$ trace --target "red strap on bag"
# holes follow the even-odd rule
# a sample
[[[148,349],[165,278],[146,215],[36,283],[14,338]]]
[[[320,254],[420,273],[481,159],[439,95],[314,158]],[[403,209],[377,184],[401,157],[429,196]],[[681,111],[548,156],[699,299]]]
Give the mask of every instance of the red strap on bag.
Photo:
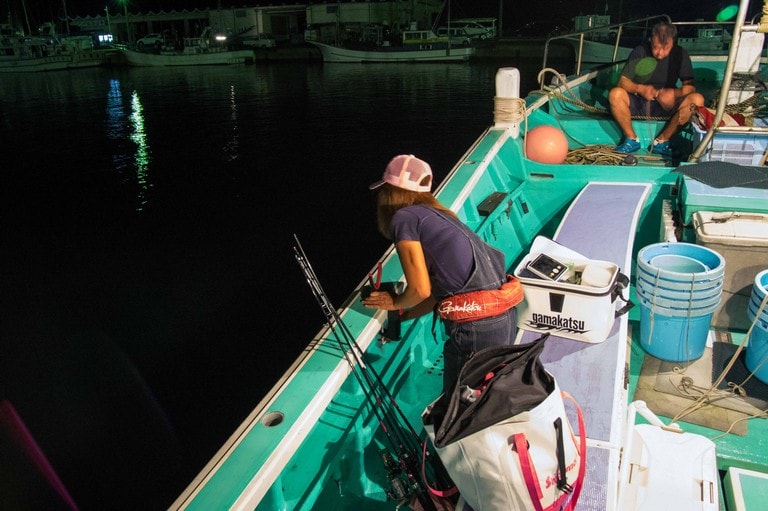
[[[433,488],[430,485],[426,475],[426,455],[428,439],[425,439],[422,444],[422,465],[421,463],[422,480],[427,487],[430,493],[435,496],[441,498],[448,498],[458,493],[458,489],[455,485],[447,490],[441,490]]]
[[[535,474],[535,470],[528,449],[528,443],[524,433],[519,433],[512,436],[514,444],[519,457],[519,460],[528,492],[536,511],[542,511],[541,502],[542,495],[541,490],[538,484],[538,480]]]
[[[523,433],[513,435],[513,440],[519,459],[527,489],[536,511],[553,511],[561,509],[565,511],[574,511],[583,485],[586,469],[586,437],[585,426],[582,411],[571,395],[561,391],[563,397],[571,400],[576,407],[579,427],[579,450],[580,464],[577,479],[572,486],[574,490],[570,493],[563,493],[558,499],[545,509],[541,503],[542,494],[534,466],[528,448],[528,443]],[[567,499],[567,504],[562,507]]]
[[[575,406],[577,413],[577,418],[579,430],[579,450],[581,461],[578,474],[577,479],[573,486],[572,496],[565,511],[572,511],[576,506],[583,484],[586,472],[587,449],[585,425],[583,414],[581,409],[575,399],[567,392],[561,391],[563,397],[572,401]]]

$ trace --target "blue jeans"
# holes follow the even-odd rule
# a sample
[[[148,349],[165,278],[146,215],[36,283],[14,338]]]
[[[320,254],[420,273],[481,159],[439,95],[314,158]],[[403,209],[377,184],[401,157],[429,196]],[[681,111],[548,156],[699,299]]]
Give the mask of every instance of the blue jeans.
[[[443,353],[444,359],[443,392],[451,394],[462,367],[474,353],[487,347],[513,344],[516,334],[516,308],[511,308],[503,314],[470,322],[458,323],[446,320],[443,321],[448,339],[445,343]]]

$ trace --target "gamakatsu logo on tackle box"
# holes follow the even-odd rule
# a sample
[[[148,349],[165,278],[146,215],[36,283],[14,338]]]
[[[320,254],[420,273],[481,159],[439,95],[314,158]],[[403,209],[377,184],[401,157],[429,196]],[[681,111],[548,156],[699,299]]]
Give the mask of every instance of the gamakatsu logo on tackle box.
[[[528,325],[539,330],[557,330],[583,334],[588,331],[585,327],[585,321],[567,317],[563,317],[558,315],[548,315],[533,313],[530,321],[528,321]]]

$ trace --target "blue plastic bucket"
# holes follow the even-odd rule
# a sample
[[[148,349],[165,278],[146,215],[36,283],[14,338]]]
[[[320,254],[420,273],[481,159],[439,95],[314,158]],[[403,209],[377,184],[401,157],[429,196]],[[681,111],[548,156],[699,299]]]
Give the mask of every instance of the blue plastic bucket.
[[[768,328],[768,315],[766,311],[768,307],[764,308],[759,318],[756,319],[757,314],[760,309],[760,306],[752,303],[748,305],[747,315],[750,322],[757,321],[761,323],[763,327]]]
[[[764,270],[756,275],[747,308],[747,315],[750,322],[755,322],[764,329],[768,329],[768,305],[764,307],[760,313],[760,317],[756,320],[756,318],[767,293],[766,289],[768,286],[768,270]]]
[[[635,289],[640,307],[640,344],[650,354],[665,361],[680,362],[698,359],[704,353],[712,315],[721,303],[725,265],[725,260],[720,254],[703,246],[686,243],[656,243],[639,250],[637,261],[637,273]]]
[[[682,273],[704,273],[711,269],[700,261],[691,257],[670,253],[659,255],[652,257],[649,261],[649,265],[654,268],[659,269],[665,272]]]
[[[681,303],[679,307],[672,307],[657,304],[658,300],[649,299],[637,294],[637,300],[639,304],[643,304],[655,313],[673,317],[688,317],[705,315],[712,313],[718,309],[721,301],[715,301],[706,306],[702,307],[689,306]]]
[[[745,352],[745,366],[761,381],[768,384],[768,359],[768,339],[768,306],[764,307],[756,321],[757,315],[768,291],[768,269],[756,274],[751,294],[747,312],[750,322],[754,322]]]
[[[754,280],[751,297],[758,303],[762,302],[768,292],[768,269],[764,270],[757,274]]]
[[[715,285],[707,288],[694,290],[689,289],[685,290],[681,289],[671,289],[658,286],[638,276],[636,279],[636,283],[635,287],[638,293],[656,297],[662,297],[669,300],[674,300],[687,302],[691,301],[695,302],[701,300],[705,300],[709,298],[722,295],[723,287],[723,281],[715,282]]]
[[[657,310],[652,311],[650,306],[640,302],[640,339],[641,345],[646,352],[655,357],[666,361],[677,362],[696,360],[702,356],[706,347],[706,342],[712,317],[712,313],[688,317],[684,316],[669,316],[661,313]]]
[[[768,325],[764,325],[759,322],[753,326],[750,334],[747,347],[745,351],[745,364],[749,371],[754,373],[755,377],[764,383],[768,384],[768,353]]]
[[[668,298],[664,296],[655,295],[636,287],[637,296],[662,309],[673,310],[680,310],[684,311],[684,315],[688,315],[687,311],[691,311],[700,312],[706,309],[713,311],[717,309],[721,303],[722,293],[715,294],[708,297],[698,298],[683,297],[679,298]]]
[[[697,292],[702,291],[706,293],[710,291],[716,292],[723,288],[723,279],[719,278],[705,281],[688,281],[684,282],[677,280],[670,280],[661,278],[643,271],[638,271],[636,277],[638,285],[642,285],[648,289],[662,289],[666,291]]]
[[[659,275],[663,278],[675,281],[704,281],[722,278],[725,268],[725,260],[719,253],[704,246],[688,243],[669,243],[665,242],[649,245],[640,250],[637,257],[638,271],[644,271],[651,275]],[[676,270],[692,264],[688,259],[694,260],[705,270],[699,271],[676,271]],[[657,266],[652,263],[658,261],[662,264]],[[660,258],[660,256],[677,256],[672,258],[666,257]]]
[[[753,321],[757,315],[763,302],[757,302],[755,296],[752,296],[749,301],[748,304],[747,314],[750,320]],[[768,322],[768,306],[764,307],[760,315],[760,321]]]

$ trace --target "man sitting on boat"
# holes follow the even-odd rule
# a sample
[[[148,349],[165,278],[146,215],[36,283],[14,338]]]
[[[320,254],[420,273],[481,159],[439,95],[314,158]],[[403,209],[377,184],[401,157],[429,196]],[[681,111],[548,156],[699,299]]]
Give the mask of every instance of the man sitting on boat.
[[[664,156],[672,156],[669,140],[683,126],[689,122],[691,115],[691,104],[701,108],[705,102],[703,96],[697,92],[694,83],[694,75],[690,57],[686,50],[676,44],[677,28],[668,22],[660,22],[653,27],[651,40],[635,48],[629,56],[620,77],[618,86],[612,89],[609,95],[610,109],[625,137],[623,142],[616,147],[616,152],[629,153],[637,151],[641,145],[632,125],[632,116],[656,117],[669,118],[661,133],[655,138],[650,148],[651,152]],[[682,85],[677,88],[678,80]]]

